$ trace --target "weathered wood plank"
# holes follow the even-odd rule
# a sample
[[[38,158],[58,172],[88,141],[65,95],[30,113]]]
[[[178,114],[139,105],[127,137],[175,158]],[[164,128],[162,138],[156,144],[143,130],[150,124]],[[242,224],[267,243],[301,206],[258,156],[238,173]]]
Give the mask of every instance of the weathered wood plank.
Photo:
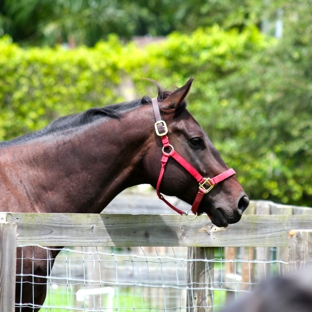
[[[254,252],[254,248],[250,247],[242,247],[242,267],[242,271],[241,276],[242,274],[241,285],[241,289],[248,291],[252,290],[251,289],[251,284],[254,283],[254,275],[255,277],[254,270],[254,264],[255,257]]]
[[[16,267],[15,263],[16,259],[16,231],[17,227],[16,224],[10,223],[4,223],[0,222],[0,311],[12,312],[14,311],[15,297],[15,281]]]
[[[39,244],[43,246],[119,246],[127,247],[134,246],[190,246],[213,247],[226,246],[243,247],[268,247],[273,246],[277,247],[288,246],[288,231],[295,228],[306,229],[312,229],[312,215],[245,215],[239,223],[231,225],[227,228],[218,228],[212,225],[207,216],[201,216],[194,220],[189,220],[178,215],[133,215],[83,214],[32,214],[12,213],[7,215],[7,221],[17,223],[18,227],[17,243],[21,245],[32,244]]]
[[[301,269],[305,266],[311,261],[312,257],[312,230],[304,230],[298,229],[300,230],[293,230],[289,231],[289,257],[288,261],[290,270],[296,270]]]
[[[288,262],[289,258],[289,247],[287,246],[285,247],[277,247],[276,252],[276,259],[278,259],[281,261]],[[275,205],[276,209],[274,210],[273,208],[273,212],[272,214],[292,215],[294,214],[293,207],[291,206],[279,205]],[[288,266],[285,266],[285,270],[287,267]]]
[[[256,214],[256,210],[257,202],[255,201],[250,201],[248,208],[245,210],[244,215],[248,215],[246,214],[251,215],[249,214],[253,215]]]
[[[298,214],[302,215],[301,214],[307,215],[305,214],[311,215],[312,213],[312,209],[307,207],[302,207],[294,206],[293,209],[293,214],[297,215]]]
[[[266,201],[257,201],[256,204],[256,214],[259,215],[270,215],[271,213],[271,207],[274,206],[274,203]]]
[[[263,263],[258,269],[258,274],[261,278],[262,277],[268,276],[268,274],[270,271],[270,265],[268,261],[270,256],[270,249],[267,247],[262,247],[260,246],[256,248],[256,259],[262,261],[263,261]],[[258,201],[256,205],[256,214],[259,215],[271,215],[271,210],[273,206],[274,208],[274,203],[270,202],[262,201]]]
[[[188,261],[188,265],[187,270],[188,274],[187,279],[188,286],[187,297],[187,312],[213,312],[213,295],[214,271],[214,265],[213,261],[205,263],[204,259],[214,259],[214,248],[194,247],[188,247]]]
[[[294,214],[293,211],[293,206],[289,206],[277,204],[271,206],[271,214],[273,215],[277,215],[281,214],[286,215],[284,214],[290,215]],[[312,213],[312,209],[310,209],[311,211]]]

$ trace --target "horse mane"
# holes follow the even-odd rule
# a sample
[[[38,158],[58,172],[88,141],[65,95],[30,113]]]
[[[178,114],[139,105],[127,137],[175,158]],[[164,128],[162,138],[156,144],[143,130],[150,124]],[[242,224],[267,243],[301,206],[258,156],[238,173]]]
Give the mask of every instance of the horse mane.
[[[99,108],[91,108],[83,112],[75,114],[71,114],[66,116],[61,117],[53,121],[48,125],[40,130],[26,134],[8,141],[0,142],[0,147],[18,144],[21,143],[39,138],[43,136],[70,129],[89,124],[101,118],[107,118],[120,119],[122,113],[129,110],[151,103],[151,98],[148,96],[143,96],[143,98],[129,102],[124,102],[117,104],[112,105]],[[159,103],[169,96],[173,91],[164,91],[157,82],[150,80],[157,86],[158,92],[157,100],[158,98]],[[179,115],[182,110],[186,107],[186,101],[184,104],[176,114]]]

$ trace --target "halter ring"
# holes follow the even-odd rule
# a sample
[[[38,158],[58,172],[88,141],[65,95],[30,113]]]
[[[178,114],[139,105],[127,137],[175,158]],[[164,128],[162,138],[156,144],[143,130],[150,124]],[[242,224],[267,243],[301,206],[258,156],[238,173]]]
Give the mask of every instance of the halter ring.
[[[185,215],[188,220],[192,220],[196,219],[198,215],[196,214],[195,213],[192,217],[189,213],[193,210],[191,209],[190,209],[186,211],[185,214]]]
[[[169,155],[174,151],[174,147],[170,144],[169,145],[163,146],[162,149],[162,153],[165,155]],[[172,149],[168,152],[165,151],[165,148],[169,148]]]

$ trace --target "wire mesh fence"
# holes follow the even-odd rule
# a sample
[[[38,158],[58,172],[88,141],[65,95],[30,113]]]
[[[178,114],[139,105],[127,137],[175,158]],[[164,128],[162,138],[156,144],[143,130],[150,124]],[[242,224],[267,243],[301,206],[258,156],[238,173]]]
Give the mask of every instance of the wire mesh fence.
[[[188,247],[140,247],[124,248],[102,247],[75,247],[71,248],[64,248],[58,256],[51,274],[47,273],[48,285],[47,296],[41,311],[176,311],[189,311],[192,307],[187,305],[196,302],[196,307],[205,309],[205,311],[217,311],[225,305],[227,301],[243,293],[251,291],[258,282],[265,277],[284,274],[287,270],[287,263],[276,258],[276,248],[267,248],[266,253],[256,248],[204,248],[204,258],[194,260],[201,263],[204,267],[204,275],[202,281],[192,280],[188,266],[195,261],[188,257]],[[199,290],[207,297],[199,303],[197,296]],[[23,283],[23,272],[18,276],[21,280],[20,287],[22,293]],[[40,247],[48,252],[50,248]],[[22,303],[15,306],[22,308]],[[213,258],[209,258],[211,254],[213,250]],[[205,300],[210,296],[212,300]]]
[[[17,294],[21,294],[16,300],[15,311],[58,311],[218,311],[230,300],[252,290],[264,278],[283,274],[291,269],[296,269],[311,261],[312,239],[312,209],[306,208],[284,206],[268,202],[253,202],[238,225],[233,225],[226,229],[214,228],[207,222],[207,218],[198,218],[192,221],[176,215],[80,214],[31,214],[5,213],[2,217],[4,229],[12,230],[12,246],[14,240],[19,248],[17,254]],[[22,294],[28,293],[33,297],[47,282],[48,286],[46,300],[42,306],[34,298],[26,303]],[[11,251],[11,260],[3,259],[0,266],[1,276],[5,275],[15,259],[13,251],[4,240],[2,246],[7,252]],[[0,293],[0,302],[6,298],[9,291],[4,287]],[[57,248],[40,246],[64,246],[71,244],[76,247]],[[59,250],[52,272],[52,259]],[[6,302],[11,307],[14,303],[12,298]],[[7,280],[13,275],[8,273]],[[142,245],[150,247],[133,247]]]

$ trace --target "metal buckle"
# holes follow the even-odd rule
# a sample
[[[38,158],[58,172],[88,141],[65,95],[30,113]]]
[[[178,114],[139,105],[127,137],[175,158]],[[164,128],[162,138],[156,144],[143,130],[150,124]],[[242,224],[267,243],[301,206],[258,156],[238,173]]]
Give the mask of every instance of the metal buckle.
[[[201,189],[205,192],[203,193],[206,194],[212,190],[214,186],[210,181],[210,178],[207,178],[203,181],[205,182],[199,183],[199,189]],[[207,182],[209,186],[207,189],[205,186],[205,185]]]
[[[154,125],[155,127],[156,134],[161,137],[161,136],[165,136],[168,132],[168,128],[165,121],[161,120],[158,121],[154,123],[156,124]],[[162,125],[163,129],[164,127],[164,132],[162,133],[160,133],[158,127],[156,126],[161,125]]]

